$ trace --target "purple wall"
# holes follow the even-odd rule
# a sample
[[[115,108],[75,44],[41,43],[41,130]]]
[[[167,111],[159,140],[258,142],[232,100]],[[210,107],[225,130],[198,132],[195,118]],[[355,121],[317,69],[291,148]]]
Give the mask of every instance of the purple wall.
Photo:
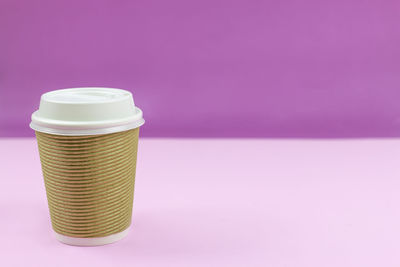
[[[191,1],[186,0],[90,1],[30,1],[0,0],[0,136],[32,136],[33,132],[28,127],[30,115],[37,107],[40,95],[47,91],[60,88],[84,86],[104,86],[131,89],[138,105],[143,109],[147,123],[141,132],[146,136],[246,136],[269,137],[335,137],[400,136],[400,1],[373,0],[369,1],[346,0],[332,1],[309,0],[305,1],[251,1],[213,0]]]

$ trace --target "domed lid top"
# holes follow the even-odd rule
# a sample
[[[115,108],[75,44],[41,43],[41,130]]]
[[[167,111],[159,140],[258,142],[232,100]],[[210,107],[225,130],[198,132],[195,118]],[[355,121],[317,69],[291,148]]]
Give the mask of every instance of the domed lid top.
[[[127,130],[139,127],[144,123],[142,111],[135,106],[132,94],[128,91],[120,89],[93,87],[88,87],[84,88],[74,88],[57,90],[42,94],[39,109],[32,114],[31,128],[37,131],[55,134],[66,135],[86,135],[103,134]]]

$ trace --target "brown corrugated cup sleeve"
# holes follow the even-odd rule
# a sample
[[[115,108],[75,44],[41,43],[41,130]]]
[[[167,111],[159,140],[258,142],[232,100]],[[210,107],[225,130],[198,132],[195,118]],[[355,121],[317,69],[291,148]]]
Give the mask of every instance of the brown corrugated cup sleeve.
[[[121,232],[128,228],[131,224],[135,177],[139,128],[109,134],[78,136],[68,136],[51,134],[35,131],[38,143],[42,168],[53,230],[58,233],[66,236],[83,238],[102,237]]]

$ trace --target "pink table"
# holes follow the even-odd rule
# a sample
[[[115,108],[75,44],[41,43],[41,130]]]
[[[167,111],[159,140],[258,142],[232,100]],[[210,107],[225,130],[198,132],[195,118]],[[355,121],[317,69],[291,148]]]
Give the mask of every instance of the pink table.
[[[0,253],[0,266],[240,266],[293,266],[297,267],[346,266],[372,266],[399,267],[400,261],[400,140],[307,141],[289,140],[250,140],[142,139],[140,143],[135,196],[133,224],[129,236],[120,242],[108,246],[84,248],[64,245],[55,240],[52,234],[36,145],[34,139],[1,139],[0,144],[0,159],[2,170],[0,185],[1,238]]]

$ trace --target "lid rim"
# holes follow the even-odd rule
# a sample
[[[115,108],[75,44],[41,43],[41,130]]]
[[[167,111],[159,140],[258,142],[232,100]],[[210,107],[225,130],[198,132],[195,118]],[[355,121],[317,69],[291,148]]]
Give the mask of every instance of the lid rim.
[[[113,125],[119,125],[132,123],[139,120],[143,119],[143,113],[140,108],[134,106],[136,113],[132,116],[118,119],[114,119],[95,121],[74,121],[58,120],[46,118],[41,117],[36,114],[39,110],[32,113],[31,120],[32,123],[41,125],[46,126],[49,128],[53,128],[52,125],[56,128],[63,127],[68,127],[73,128],[77,127],[88,126],[92,129],[96,128],[96,126],[103,128],[104,127],[109,127]]]
[[[66,129],[52,128],[39,125],[32,122],[30,124],[30,128],[36,131],[49,134],[69,136],[75,136],[98,135],[107,134],[125,131],[141,127],[146,121],[142,118],[129,124],[127,124],[110,127],[78,129]]]

